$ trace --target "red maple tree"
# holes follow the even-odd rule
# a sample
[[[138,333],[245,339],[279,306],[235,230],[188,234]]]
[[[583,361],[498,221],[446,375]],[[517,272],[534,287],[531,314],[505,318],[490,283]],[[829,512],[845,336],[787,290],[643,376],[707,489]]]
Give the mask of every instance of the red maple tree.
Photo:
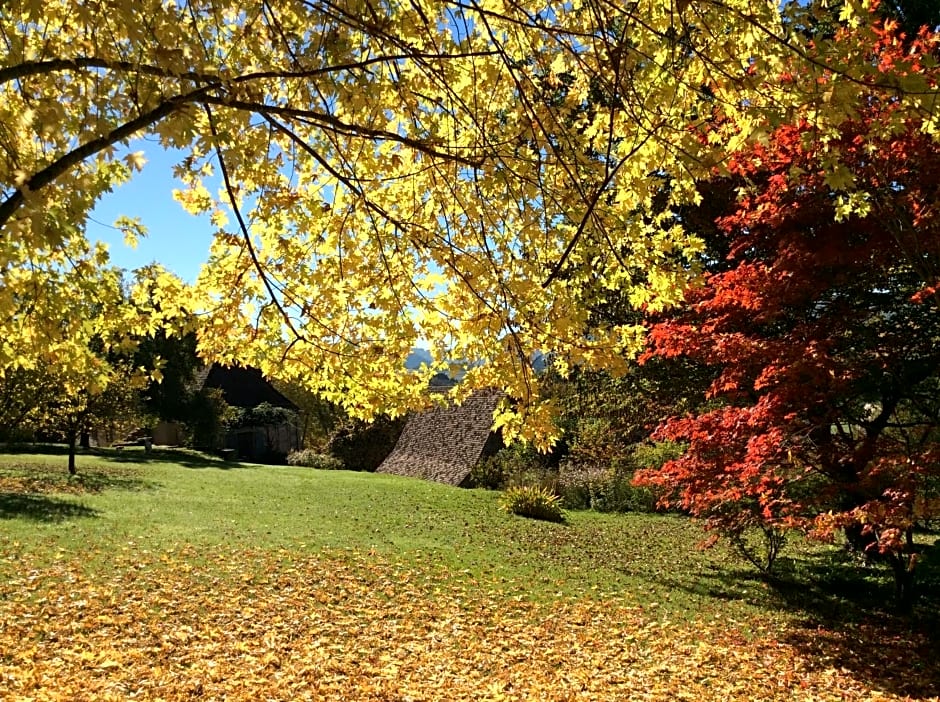
[[[886,138],[878,128],[898,103],[888,96],[860,95],[856,115],[844,123],[836,145],[821,136],[807,120],[777,128],[764,145],[733,156],[729,176],[701,186],[707,202],[725,196],[726,210],[715,220],[722,240],[713,242],[704,285],[689,293],[685,307],[650,324],[650,356],[685,357],[718,369],[706,408],[692,415],[671,418],[659,427],[656,438],[684,442],[689,447],[682,457],[638,474],[638,482],[664,489],[664,502],[708,519],[710,526],[736,539],[755,526],[770,536],[771,553],[782,530],[796,527],[827,538],[842,529],[852,545],[892,562],[901,600],[909,601],[916,557],[911,528],[940,509],[940,205],[940,146],[914,122]],[[854,177],[855,199],[871,209],[866,216],[843,214],[845,192],[835,189],[827,158],[833,147]],[[887,28],[878,55],[887,66],[903,52],[907,63],[922,44],[896,41]],[[915,63],[935,86],[936,71]]]

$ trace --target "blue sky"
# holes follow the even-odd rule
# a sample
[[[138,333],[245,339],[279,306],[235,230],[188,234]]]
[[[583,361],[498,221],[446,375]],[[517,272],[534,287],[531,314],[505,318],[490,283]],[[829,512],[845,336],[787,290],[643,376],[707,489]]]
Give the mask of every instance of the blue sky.
[[[121,268],[132,269],[157,261],[189,283],[195,282],[200,267],[207,258],[214,230],[207,216],[194,216],[186,212],[172,197],[172,189],[182,187],[173,177],[172,167],[182,159],[182,153],[165,151],[155,140],[135,140],[129,147],[129,152],[144,151],[147,161],[142,171],[134,174],[130,181],[102,198],[92,213],[87,228],[88,239],[102,241],[108,245],[113,263]],[[148,230],[148,237],[140,239],[136,250],[126,246],[121,232],[113,229],[113,223],[121,215],[139,217]]]

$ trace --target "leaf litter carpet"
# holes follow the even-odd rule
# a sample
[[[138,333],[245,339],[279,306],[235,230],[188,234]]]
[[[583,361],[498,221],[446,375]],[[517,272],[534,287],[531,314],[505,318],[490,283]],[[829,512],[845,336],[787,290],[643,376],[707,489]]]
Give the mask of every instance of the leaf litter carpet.
[[[351,552],[252,552],[200,553],[190,547],[158,554],[129,550],[108,556],[108,568],[98,569],[67,554],[51,564],[32,563],[6,544],[0,565],[12,576],[0,581],[0,699],[11,700],[394,700],[399,702],[441,700],[874,700],[926,698],[936,671],[904,669],[885,673],[887,663],[863,650],[853,653],[852,636],[822,631],[785,630],[779,622],[669,621],[653,607],[629,606],[619,598],[571,599],[539,604],[427,563],[397,563],[371,554]],[[890,637],[881,636],[881,651],[895,656]],[[817,645],[828,637],[838,638],[831,649]],[[910,641],[895,642],[898,651],[908,651]],[[866,667],[878,665],[879,675],[866,675]],[[841,650],[841,661],[825,653]]]

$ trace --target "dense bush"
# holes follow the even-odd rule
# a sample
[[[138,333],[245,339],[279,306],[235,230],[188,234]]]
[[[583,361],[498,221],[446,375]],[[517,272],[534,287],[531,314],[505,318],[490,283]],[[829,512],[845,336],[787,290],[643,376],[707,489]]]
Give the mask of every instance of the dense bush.
[[[348,470],[374,471],[391,452],[400,435],[404,425],[404,418],[391,419],[387,417],[378,417],[371,423],[356,420],[347,422],[334,431],[326,446],[328,453],[340,460]]]
[[[228,423],[235,417],[236,409],[228,405],[225,401],[221,390],[214,388],[204,388],[193,396],[186,406],[187,415],[184,422],[187,432],[187,444],[194,448],[212,451],[222,446]]]
[[[549,490],[535,486],[515,486],[506,490],[502,496],[500,502],[503,510],[510,513],[525,517],[554,522],[564,522],[564,515],[560,503],[560,498]]]
[[[611,470],[599,466],[581,463],[565,462],[559,469],[558,490],[565,507],[571,509],[593,509],[596,502],[596,495],[603,491],[603,487],[609,479]]]
[[[252,408],[232,407],[227,422],[228,428],[274,426],[286,424],[297,425],[297,412],[283,407],[275,406],[267,402],[263,402]]]
[[[505,447],[493,456],[483,459],[472,468],[467,482],[470,487],[497,489],[531,486],[560,496],[562,505],[569,509],[591,509],[603,512],[656,511],[657,495],[650,488],[633,486],[633,472],[651,466],[661,466],[665,461],[680,455],[683,447],[672,442],[634,444],[615,456],[609,453],[598,455],[592,460],[582,451],[568,452],[569,447],[562,443],[549,454],[539,453],[532,446],[518,443]]]
[[[504,485],[504,478],[503,463],[499,459],[499,453],[495,455],[482,459],[472,466],[468,477],[466,481],[466,487],[473,488],[483,488],[491,490],[496,490],[501,489]]]
[[[656,506],[656,497],[649,489],[636,487],[632,483],[632,472],[589,465],[568,463],[561,466],[558,479],[558,491],[561,496],[564,506],[570,509],[590,509],[602,512],[647,512],[654,511]]]
[[[480,461],[472,468],[467,482],[469,487],[501,489],[506,487],[535,484],[553,491],[557,478],[557,467],[564,450],[562,445],[548,454],[540,453],[529,444],[515,443],[501,449],[495,454]]]
[[[679,458],[685,450],[685,446],[676,442],[666,441],[641,443],[634,446],[629,466],[634,470],[649,468],[659,468],[668,461]]]
[[[322,470],[340,470],[344,468],[343,462],[333,456],[315,451],[311,449],[305,449],[303,450],[291,452],[287,457],[287,464],[294,466],[302,466]]]
[[[328,401],[296,382],[273,379],[271,381],[275,388],[290,400],[298,408],[297,425],[300,432],[300,447],[311,448],[321,450],[337,427],[345,420],[345,414],[341,407]]]
[[[572,509],[591,509],[603,512],[656,511],[657,495],[650,488],[634,486],[633,481],[634,471],[651,466],[661,466],[665,461],[680,455],[682,448],[676,444],[664,442],[655,444],[637,444],[625,455],[610,465],[571,459],[562,462],[558,473],[557,490],[565,507]]]
[[[631,366],[628,372],[621,375],[578,369],[567,378],[550,377],[548,384],[550,392],[559,409],[558,425],[564,432],[567,444],[566,458],[578,465],[584,464],[615,470],[619,474],[626,474],[647,466],[646,457],[637,455],[652,448],[648,445],[649,435],[661,421],[669,416],[682,415],[699,407],[705,400],[704,393],[715,371],[699,364],[671,359],[657,358]],[[635,323],[640,321],[631,305],[604,308],[603,316],[619,323]],[[662,464],[654,458],[650,463]]]

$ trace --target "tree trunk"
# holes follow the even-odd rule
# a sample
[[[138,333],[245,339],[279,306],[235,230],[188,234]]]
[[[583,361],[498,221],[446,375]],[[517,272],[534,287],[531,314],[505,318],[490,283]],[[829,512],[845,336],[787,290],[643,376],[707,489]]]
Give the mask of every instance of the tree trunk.
[[[90,434],[87,430],[83,430],[80,435],[80,446],[84,449],[90,449]]]
[[[853,551],[870,557],[872,554],[870,548],[876,541],[877,537],[870,531],[864,531],[864,525],[858,523],[854,523],[846,526],[843,530],[845,536],[848,544]]]
[[[914,570],[911,566],[908,558],[903,554],[894,554],[891,559],[891,564],[895,582],[895,587],[896,603],[900,611],[904,613],[909,613],[913,608],[915,600],[915,591]]]
[[[881,554],[875,549],[870,548],[878,538],[871,532],[864,532],[862,524],[854,524],[845,528],[844,532],[850,547],[857,552],[882,563],[886,561],[890,564],[894,578],[895,588],[895,604],[902,613],[909,613],[912,609],[916,598],[914,568],[911,555],[915,553],[912,530],[907,531],[907,549],[903,551],[889,554]]]
[[[70,476],[73,476],[77,474],[76,465],[76,452],[77,432],[74,430],[69,430],[67,437],[68,447],[68,471]]]

